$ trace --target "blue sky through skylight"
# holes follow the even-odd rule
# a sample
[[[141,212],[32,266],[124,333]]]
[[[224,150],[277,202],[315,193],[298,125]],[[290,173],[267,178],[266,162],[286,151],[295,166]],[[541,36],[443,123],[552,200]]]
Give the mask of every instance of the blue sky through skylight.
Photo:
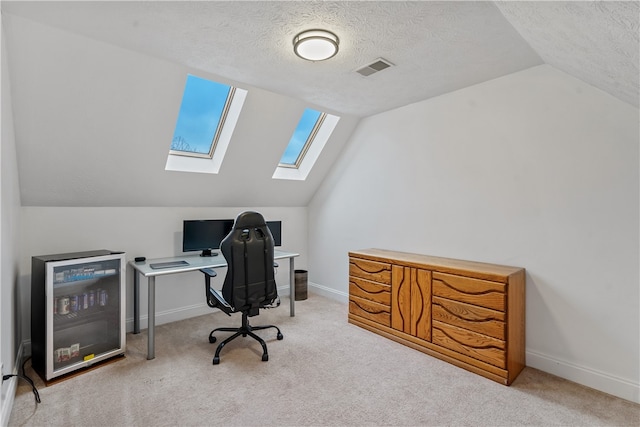
[[[217,128],[219,124],[230,89],[230,86],[211,81],[191,75],[188,75],[172,142],[171,149],[173,150],[205,154],[209,154]]]
[[[281,164],[291,165],[295,165],[317,121],[321,114],[321,112],[306,108],[298,124],[280,161]]]

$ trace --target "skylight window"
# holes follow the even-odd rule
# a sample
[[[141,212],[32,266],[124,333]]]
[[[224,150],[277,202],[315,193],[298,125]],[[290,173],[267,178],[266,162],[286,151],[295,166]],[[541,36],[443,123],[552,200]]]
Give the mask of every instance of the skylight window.
[[[272,177],[276,179],[299,180],[305,180],[315,163],[336,126],[340,118],[329,114],[311,109],[305,109],[281,158],[278,166]]]
[[[312,109],[305,109],[305,110],[298,124],[280,161],[280,167],[293,167],[298,168],[303,159],[317,132],[325,118],[326,114]]]
[[[170,154],[212,158],[235,91],[233,87],[191,75],[188,75],[187,80],[170,150]]]
[[[217,174],[219,170],[225,155],[247,94],[245,90],[191,75],[188,75],[170,149],[166,164],[165,170]]]

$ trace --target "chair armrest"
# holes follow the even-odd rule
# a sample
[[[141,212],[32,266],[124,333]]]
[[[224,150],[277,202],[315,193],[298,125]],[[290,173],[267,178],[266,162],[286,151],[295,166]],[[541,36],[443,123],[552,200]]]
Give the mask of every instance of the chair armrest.
[[[233,308],[228,303],[220,293],[220,292],[211,286],[211,278],[218,276],[215,270],[211,268],[205,268],[200,270],[205,276],[205,287],[206,301],[208,305],[213,308],[218,308],[224,312],[229,315],[233,312]]]
[[[217,275],[216,271],[214,269],[210,268],[204,268],[199,270],[203,273],[204,273],[207,278],[209,278],[216,277]]]

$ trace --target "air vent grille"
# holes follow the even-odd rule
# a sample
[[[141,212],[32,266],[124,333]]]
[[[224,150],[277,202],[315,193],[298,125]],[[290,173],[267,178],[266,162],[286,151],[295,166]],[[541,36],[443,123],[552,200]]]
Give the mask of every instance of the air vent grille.
[[[369,76],[392,66],[394,65],[383,58],[379,58],[372,63],[361,68],[356,70],[356,72],[364,76]]]

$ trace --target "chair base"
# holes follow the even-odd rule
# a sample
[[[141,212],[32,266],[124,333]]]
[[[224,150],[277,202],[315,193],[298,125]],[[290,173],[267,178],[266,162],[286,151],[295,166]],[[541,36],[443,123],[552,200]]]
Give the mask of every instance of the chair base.
[[[218,331],[229,332],[234,332],[236,333],[226,339],[218,345],[213,360],[214,365],[219,364],[220,360],[220,352],[225,345],[236,338],[240,336],[244,337],[248,336],[258,341],[261,345],[263,350],[262,361],[268,361],[268,353],[265,341],[257,335],[252,332],[253,331],[274,328],[277,330],[277,339],[282,340],[283,336],[279,328],[273,325],[257,326],[250,326],[248,319],[248,313],[244,312],[242,314],[242,326],[238,328],[223,327],[214,329],[209,336],[209,342],[214,344],[217,340],[213,334]]]

